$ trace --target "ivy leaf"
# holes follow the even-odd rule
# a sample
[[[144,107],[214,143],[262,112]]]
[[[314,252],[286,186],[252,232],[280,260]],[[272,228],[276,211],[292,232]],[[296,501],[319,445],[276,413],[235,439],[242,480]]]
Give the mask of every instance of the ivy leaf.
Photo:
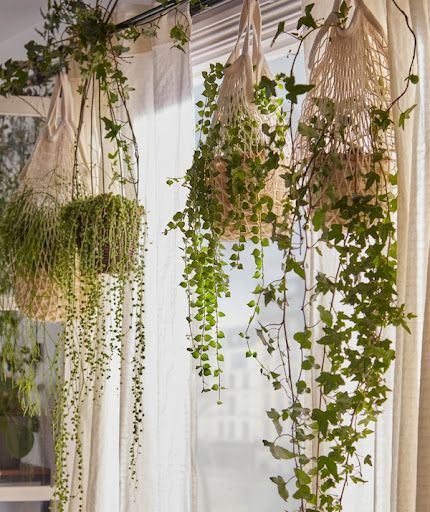
[[[299,468],[294,469],[298,484],[301,486],[305,486],[311,483],[311,477],[303,470]]]
[[[278,476],[276,477],[271,477],[270,479],[276,486],[277,484],[278,492],[279,496],[286,502],[287,502],[289,498],[289,494],[287,489],[287,485],[283,477],[282,476]]]
[[[314,88],[314,84],[295,84],[295,75],[285,75],[283,81],[285,89],[287,93],[285,98],[295,104],[299,103],[298,102],[298,96],[305,94],[310,91]]]
[[[405,122],[410,119],[410,116],[414,109],[416,108],[417,104],[414,104],[414,105],[410,107],[406,110],[400,114],[399,123],[399,127],[403,129],[405,128]]]
[[[302,26],[312,29],[316,29],[317,25],[316,21],[312,15],[312,11],[315,4],[311,3],[312,4],[308,4],[305,8],[305,12],[304,16],[300,17],[297,24],[297,29],[299,30]]]
[[[364,464],[367,465],[372,466],[372,460],[371,455],[367,455],[364,459]]]
[[[324,226],[325,216],[325,211],[322,209],[316,209],[312,218],[312,221],[315,231],[319,231]]]
[[[281,416],[273,407],[270,411],[266,411],[267,416],[271,419],[274,425],[278,435],[281,435],[283,430],[279,420],[280,420]]]
[[[285,33],[285,21],[282,21],[278,23],[277,31],[271,43],[271,46],[272,48],[278,38],[281,34]]]
[[[321,305],[318,306],[318,312],[319,310],[321,321],[327,326],[331,328],[333,324],[333,320],[332,313],[326,309]]]
[[[298,132],[303,136],[311,140],[317,137],[318,135],[318,131],[314,128],[313,127],[302,122],[299,122],[298,127]]]
[[[294,453],[287,449],[283,447],[273,444],[270,448],[270,450],[275,459],[280,460],[290,460],[294,458],[295,457]]]
[[[307,330],[303,332],[297,332],[294,336],[294,338],[299,344],[302,349],[311,349],[312,346],[311,341],[311,336],[312,332],[309,330]]]
[[[275,96],[276,96],[276,81],[272,80],[265,76],[262,76],[259,86],[260,89],[264,91],[266,98],[269,99]],[[269,128],[268,126],[267,124],[267,128]]]

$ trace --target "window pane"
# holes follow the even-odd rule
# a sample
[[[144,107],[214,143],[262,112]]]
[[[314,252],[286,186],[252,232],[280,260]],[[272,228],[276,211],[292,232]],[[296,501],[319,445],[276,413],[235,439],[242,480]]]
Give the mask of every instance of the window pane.
[[[231,272],[231,297],[222,309],[227,315],[223,320],[222,328],[226,337],[223,344],[223,351],[225,358],[224,377],[227,390],[222,393],[223,406],[216,405],[217,397],[209,393],[200,394],[198,404],[198,428],[197,459],[199,490],[199,511],[204,512],[257,512],[282,510],[285,504],[278,495],[276,487],[270,480],[271,476],[288,474],[288,461],[275,460],[263,443],[263,439],[273,441],[277,435],[274,427],[266,412],[273,408],[280,410],[285,407],[285,399],[281,391],[275,392],[270,382],[260,374],[257,362],[252,358],[245,358],[246,343],[238,334],[246,326],[249,310],[246,305],[252,297],[252,291],[255,287],[251,253],[255,246],[250,244],[244,258],[245,270]],[[301,311],[304,285],[299,277],[290,276],[289,281],[289,309],[287,323],[290,336],[302,328],[303,324]],[[265,266],[266,283],[279,277],[282,255],[275,246],[266,249]],[[276,366],[276,351],[269,357],[253,329],[250,342],[261,358],[270,358],[270,366]],[[279,322],[279,310],[273,305],[261,312],[260,320],[263,324]],[[271,63],[272,72],[285,72],[292,62],[284,58]],[[306,82],[303,58],[299,58],[296,73],[302,83]],[[202,90],[199,85],[195,91],[197,101]],[[292,371],[297,373],[300,369],[298,364]],[[294,465],[291,461],[291,474]]]
[[[0,274],[0,447],[0,512],[29,512],[47,510],[48,502],[42,503],[40,492],[33,493],[32,489],[37,486],[44,495],[49,496],[54,466],[54,459],[52,443],[50,400],[54,384],[51,379],[52,375],[50,369],[53,357],[53,340],[57,335],[57,327],[53,325],[42,326],[23,318],[17,310],[10,289],[10,277],[5,271]],[[17,177],[31,154],[42,120],[33,117],[0,116],[0,211],[17,186]],[[22,400],[23,394],[32,400],[25,401],[36,406],[31,410],[25,407]],[[35,381],[35,387],[27,389],[26,384]],[[31,500],[34,493],[34,501],[19,502],[23,499]],[[46,493],[41,487],[46,487]]]

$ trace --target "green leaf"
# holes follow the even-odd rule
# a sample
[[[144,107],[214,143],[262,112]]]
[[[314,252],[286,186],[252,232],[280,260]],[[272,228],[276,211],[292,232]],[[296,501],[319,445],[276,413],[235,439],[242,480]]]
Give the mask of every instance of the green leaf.
[[[312,346],[311,339],[312,332],[309,330],[307,330],[303,332],[298,332],[294,334],[294,338],[299,344],[303,349],[311,349]]]
[[[298,482],[300,486],[305,486],[311,483],[311,477],[303,470],[299,468],[295,468],[294,471]]]
[[[300,17],[297,24],[297,28],[298,30],[302,27],[306,27],[312,29],[316,29],[317,25],[316,21],[312,15],[312,11],[315,4],[311,3],[312,4],[308,4],[305,8],[305,12],[304,16]]]
[[[273,444],[270,446],[270,450],[274,458],[278,460],[289,460],[294,458],[295,457],[294,453],[289,450],[277,445]]]
[[[286,502],[287,502],[289,498],[289,494],[287,489],[287,485],[283,477],[282,476],[278,476],[276,477],[271,477],[270,479],[276,486],[277,484],[278,492],[279,496]]]
[[[333,317],[331,312],[326,309],[321,305],[318,306],[318,312],[319,310],[321,320],[326,326],[331,327],[332,327],[333,323]]]
[[[285,33],[285,21],[282,21],[278,23],[277,31],[271,43],[271,47],[273,46],[278,38],[281,34]]]
[[[324,225],[325,219],[325,211],[322,209],[316,209],[313,215],[312,220],[312,221],[315,231],[319,231]]]
[[[410,107],[406,110],[400,114],[399,123],[399,127],[403,129],[405,128],[406,119],[407,120],[409,120],[412,112],[417,106],[417,104],[414,104],[414,105]]]
[[[278,435],[281,435],[283,430],[279,420],[280,420],[281,416],[276,410],[272,408],[270,411],[266,411],[267,416],[271,419],[274,425]]]
[[[415,85],[418,84],[419,80],[419,76],[414,74],[412,74],[408,76],[406,80],[408,80],[413,84]]]
[[[371,455],[366,455],[366,457],[364,459],[364,464],[367,465],[372,466],[372,459]]]

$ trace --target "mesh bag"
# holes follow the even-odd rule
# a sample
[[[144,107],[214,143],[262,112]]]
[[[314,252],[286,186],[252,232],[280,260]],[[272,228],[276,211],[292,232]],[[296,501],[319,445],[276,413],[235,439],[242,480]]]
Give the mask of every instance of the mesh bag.
[[[19,188],[6,214],[15,219],[20,241],[12,257],[12,267],[15,299],[18,307],[22,312],[31,318],[42,321],[60,321],[64,313],[65,303],[61,293],[60,286],[50,274],[56,255],[58,236],[58,212],[60,205],[72,199],[75,194],[85,194],[89,189],[90,177],[87,165],[75,166],[75,155],[79,154],[80,162],[83,158],[80,146],[76,146],[76,128],[73,122],[72,106],[72,91],[67,75],[63,73],[58,77],[52,96],[46,124],[42,127],[31,156],[19,177]],[[27,252],[33,256],[29,265],[20,268],[21,257]],[[79,175],[80,169],[85,169],[83,175]]]
[[[256,158],[265,159],[260,147],[267,145],[267,139],[262,130],[263,123],[272,126],[276,123],[276,117],[262,114],[254,102],[254,87],[258,84],[263,76],[271,77],[262,49],[261,37],[262,25],[259,0],[244,0],[241,16],[237,42],[225,66],[223,81],[220,88],[217,106],[212,122],[212,126],[219,125],[219,142],[216,152],[216,157],[212,163],[215,172],[212,185],[217,198],[222,206],[222,221],[224,232],[222,236],[223,240],[237,240],[241,234],[228,219],[234,207],[231,203],[229,185],[230,178],[226,155],[226,149],[229,131],[234,127],[237,131],[237,138],[240,142],[240,149],[243,153],[241,168],[245,173],[248,184],[252,188],[253,177],[248,162]],[[282,201],[285,191],[284,182],[278,171],[274,171],[267,177],[264,189],[259,192],[260,195],[267,195],[273,199],[273,211],[277,217],[282,213]],[[272,225],[251,219],[252,211],[244,211],[244,218],[242,222],[246,227],[245,236],[250,237],[252,227],[259,224],[262,236],[272,236]],[[250,40],[251,30],[253,41],[252,57],[250,53]],[[249,130],[250,125],[254,128]],[[247,197],[241,198],[246,201]],[[243,36],[244,40],[241,48]]]
[[[350,203],[356,196],[373,196],[387,191],[388,174],[393,163],[394,141],[393,131],[375,135],[372,125],[372,110],[377,109],[386,109],[390,106],[388,55],[387,44],[383,29],[362,0],[356,0],[356,6],[350,25],[346,28],[339,27],[336,12],[340,7],[340,0],[336,0],[332,12],[317,35],[310,56],[310,83],[315,86],[304,101],[297,144],[297,153],[301,161],[306,163],[307,176],[310,181],[310,195],[309,200],[311,209],[327,206],[328,211],[326,219],[328,223],[342,223],[338,210],[329,207],[345,195]],[[319,150],[311,152],[311,144],[315,142],[306,132],[310,128],[321,134],[323,140]],[[375,152],[381,153],[382,158],[375,163]]]

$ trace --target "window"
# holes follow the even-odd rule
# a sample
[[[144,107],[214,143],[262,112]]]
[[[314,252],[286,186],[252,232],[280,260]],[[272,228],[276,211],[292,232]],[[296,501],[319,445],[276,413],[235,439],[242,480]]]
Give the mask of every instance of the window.
[[[54,467],[51,428],[50,405],[47,399],[50,382],[45,382],[49,361],[54,355],[49,353],[50,340],[58,334],[55,325],[43,328],[32,330],[36,337],[34,345],[41,348],[37,355],[29,353],[27,340],[28,332],[28,320],[23,320],[18,313],[12,297],[6,293],[0,296],[0,330],[3,341],[0,352],[0,499],[2,512],[39,512],[47,509],[52,492],[50,485]],[[36,117],[8,115],[0,115],[0,210],[17,185],[17,176],[29,157],[37,136],[41,120]],[[21,409],[16,384],[26,371],[36,371],[38,385],[36,392],[41,405],[39,413],[31,416]],[[8,342],[7,329],[17,329],[21,340]],[[7,275],[0,274],[1,292],[8,291]],[[11,349],[17,355],[13,366],[8,353]],[[26,502],[18,502],[25,496]],[[21,486],[17,493],[17,485]]]
[[[223,348],[225,357],[225,373],[228,389],[224,391],[222,406],[216,405],[216,398],[210,394],[199,394],[198,409],[197,465],[198,469],[199,512],[260,512],[264,510],[277,510],[282,508],[282,503],[269,477],[285,473],[285,461],[274,460],[261,440],[275,437],[274,425],[264,412],[273,408],[282,409],[282,396],[274,392],[269,382],[261,376],[255,361],[245,358],[246,349],[243,341],[238,335],[247,319],[247,304],[253,285],[250,272],[244,271],[231,273],[231,286],[232,296],[225,309],[228,314],[223,325],[226,338]],[[296,288],[290,291],[291,316],[290,323],[292,331],[301,328],[300,300],[303,283],[297,278]],[[288,72],[290,63],[285,58],[289,50],[284,48],[279,54],[283,57],[274,59],[270,64],[272,72]],[[274,246],[267,251],[265,267],[270,280],[270,269],[279,267],[280,254]],[[195,96],[197,102],[202,90],[196,79],[204,58],[202,52],[197,55],[195,70],[196,81]],[[218,429],[216,437],[211,436],[211,422],[221,422],[226,417],[228,425]],[[298,59],[296,75],[306,81],[303,59]],[[212,62],[218,60],[225,61],[221,53],[229,50],[224,42],[219,54],[215,56],[210,52]],[[264,313],[268,321],[276,312],[268,310]],[[258,339],[252,339],[253,346],[261,352]],[[252,260],[249,253],[245,258],[245,267]],[[275,10],[282,4],[275,1],[272,5]],[[278,11],[277,19],[284,19]],[[208,32],[206,41],[212,37]],[[264,21],[264,3],[262,1]],[[196,46],[200,48],[198,40]]]

